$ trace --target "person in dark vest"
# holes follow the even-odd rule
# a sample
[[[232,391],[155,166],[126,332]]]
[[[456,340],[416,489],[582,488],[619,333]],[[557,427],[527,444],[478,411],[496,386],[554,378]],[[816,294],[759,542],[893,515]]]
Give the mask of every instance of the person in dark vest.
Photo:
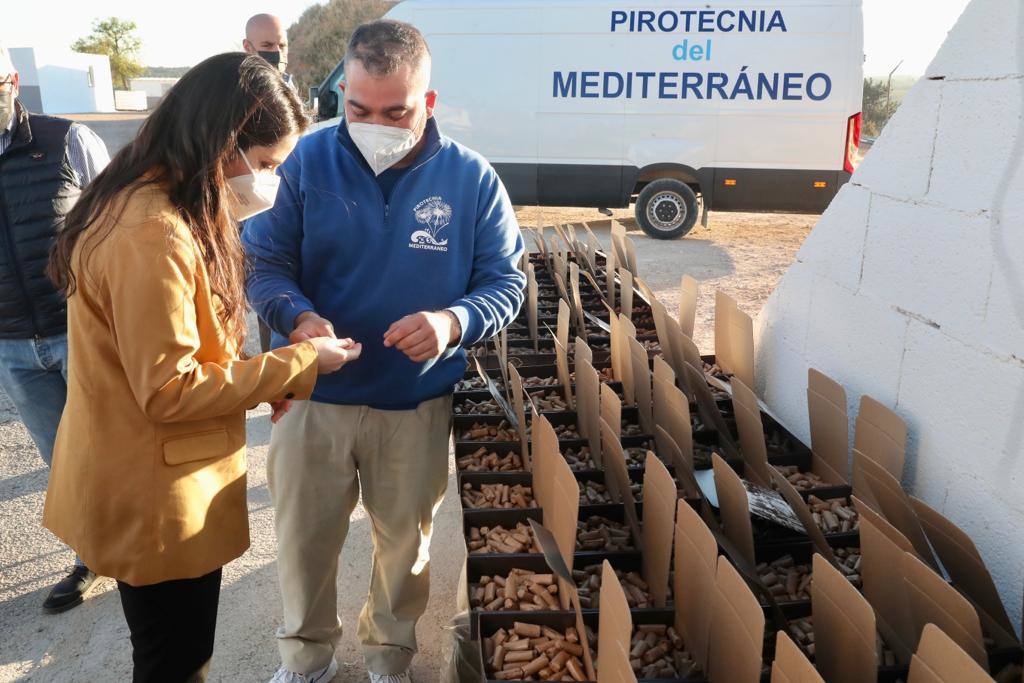
[[[0,46],[0,387],[11,399],[47,466],[50,465],[55,439],[67,393],[67,320],[65,299],[45,274],[51,244],[81,191],[110,160],[103,141],[86,127],[65,119],[29,113],[18,98],[19,76],[5,49]],[[77,557],[71,572],[54,586],[42,605],[45,612],[59,613],[79,605],[97,577]]]

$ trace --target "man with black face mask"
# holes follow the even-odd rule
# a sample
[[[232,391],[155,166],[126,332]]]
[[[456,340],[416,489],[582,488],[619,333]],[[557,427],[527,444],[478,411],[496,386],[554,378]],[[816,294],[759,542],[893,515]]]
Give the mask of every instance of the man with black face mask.
[[[4,49],[0,46],[0,386],[13,403],[46,464],[50,465],[56,434],[66,400],[68,364],[67,321],[65,300],[45,274],[50,244],[63,227],[65,215],[71,210],[81,191],[110,161],[104,142],[90,129],[69,120],[30,113],[19,99],[19,75]],[[63,612],[80,604],[97,577],[77,558],[72,571],[55,585],[42,605],[47,613]]]
[[[268,14],[263,13],[252,16],[246,23],[245,32],[246,36],[242,43],[244,51],[251,54],[257,54],[279,69],[286,83],[294,90],[295,86],[291,75],[287,73],[288,55],[287,33],[278,17]]]
[[[273,15],[262,13],[252,16],[246,23],[245,32],[246,36],[242,43],[244,51],[251,54],[257,54],[279,69],[285,82],[295,91],[296,87],[290,74],[286,72],[288,60],[288,45],[286,32],[279,18]],[[271,335],[270,327],[260,318],[258,322],[261,351],[270,351]]]

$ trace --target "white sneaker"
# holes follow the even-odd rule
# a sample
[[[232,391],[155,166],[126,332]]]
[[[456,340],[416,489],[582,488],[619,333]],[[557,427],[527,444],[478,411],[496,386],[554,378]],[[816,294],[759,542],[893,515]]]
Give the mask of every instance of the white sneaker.
[[[338,670],[338,663],[332,658],[330,664],[323,669],[307,674],[299,674],[288,670],[282,665],[271,679],[269,683],[327,683],[333,679]]]
[[[370,683],[412,683],[409,673],[407,671],[400,674],[377,674],[369,671],[369,677]]]

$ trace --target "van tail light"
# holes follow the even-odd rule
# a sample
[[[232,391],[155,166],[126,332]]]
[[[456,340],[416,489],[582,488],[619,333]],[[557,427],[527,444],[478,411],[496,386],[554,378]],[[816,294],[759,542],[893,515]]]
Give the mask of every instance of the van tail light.
[[[859,161],[858,154],[862,124],[862,113],[858,113],[848,118],[844,159],[844,171],[853,174]]]

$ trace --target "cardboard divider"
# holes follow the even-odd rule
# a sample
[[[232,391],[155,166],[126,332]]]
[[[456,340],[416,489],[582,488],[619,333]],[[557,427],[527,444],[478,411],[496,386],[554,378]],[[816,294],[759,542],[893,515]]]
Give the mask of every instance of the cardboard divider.
[[[745,477],[760,486],[767,488],[771,486],[771,468],[768,462],[764,430],[759,406],[756,395],[737,377],[732,380],[732,401],[740,444],[740,450],[745,466]]]
[[[508,368],[509,382],[511,389],[512,407],[519,425],[526,425],[524,398],[525,394],[521,377],[513,365],[509,364]],[[526,471],[532,471],[532,464],[530,450],[530,440],[526,433],[526,429],[522,428],[519,431],[521,446],[521,454]]]
[[[714,322],[715,344],[715,358],[718,365],[725,371],[737,377],[749,386],[755,386],[754,371],[753,320],[737,306],[736,301],[723,292],[715,291],[715,318]]]
[[[849,426],[845,391],[841,385],[814,368],[809,368],[807,394],[811,440],[812,462],[812,472],[830,484],[839,485],[850,483],[849,468]]]
[[[907,665],[916,646],[917,637],[911,617],[909,599],[903,579],[902,561],[894,561],[905,552],[914,550],[906,538],[862,501],[855,497],[853,501],[860,515],[861,569],[863,593],[876,612],[878,629],[900,663]]]
[[[580,272],[578,264],[573,262],[569,264],[570,280],[570,293],[571,297],[573,320],[574,318],[577,333],[586,338],[587,332],[586,321],[583,314],[583,308],[580,290]]]
[[[535,245],[545,261],[548,259],[548,247],[546,241],[543,236],[543,228],[539,229],[535,228],[530,229],[530,233]]]
[[[600,378],[597,372],[590,363],[581,357],[576,364],[576,388],[578,424],[582,435],[588,442],[595,465],[600,469],[604,469],[602,456],[600,423],[601,407]]]
[[[655,425],[655,440],[657,447],[664,458],[673,465],[675,476],[683,492],[684,497],[689,500],[702,499],[703,495],[700,489],[691,461],[687,461],[682,451],[673,438],[661,426]]]
[[[565,301],[559,301],[557,332],[555,339],[556,355],[556,362],[559,380],[563,387],[563,391],[566,401],[570,409],[575,409],[567,354],[570,312]]]
[[[718,557],[716,573],[713,611],[711,625],[708,676],[710,683],[757,683],[761,676],[765,618],[760,605],[742,578],[725,557]]]
[[[655,607],[665,607],[667,603],[669,574],[671,563],[673,530],[675,525],[676,506],[678,498],[675,482],[666,467],[652,452],[648,451],[644,470],[643,525],[642,529],[643,549],[643,578],[648,584]]]
[[[822,531],[814,522],[811,511],[804,499],[791,483],[778,472],[773,469],[770,474],[774,487],[790,506],[801,522],[816,552],[823,556],[826,560],[834,566],[838,566],[838,561],[835,556],[831,546]]]
[[[625,250],[627,267],[633,275],[639,275],[638,262],[635,244],[632,239],[624,234],[623,237],[623,245]]]
[[[778,631],[776,635],[775,658],[772,664],[770,683],[825,683],[825,681],[800,649],[785,632]]]
[[[988,657],[985,649],[980,621],[973,606],[938,574],[911,553],[904,552],[900,560],[914,632],[918,638],[927,624],[932,623],[938,626],[984,669],[988,670]]]
[[[634,382],[632,357],[630,350],[629,338],[635,338],[635,330],[628,318],[621,314],[618,317],[618,325],[617,329],[618,343],[612,350],[613,355],[618,354],[621,376],[615,377],[622,382],[625,404],[631,406],[635,405],[636,390]]]
[[[686,336],[692,338],[693,334],[698,296],[699,296],[699,283],[695,279],[688,275],[681,276],[678,321],[679,327]]]
[[[573,356],[574,360],[574,366],[583,361],[593,364],[593,352],[585,339],[577,335],[574,340],[574,352]]]
[[[551,468],[553,475],[553,484],[550,499],[544,507],[544,522],[546,527],[551,530],[567,567],[571,572],[573,568],[579,510],[579,486],[573,473],[564,459],[554,453],[554,462]],[[563,590],[564,586],[559,585],[563,610],[569,607],[569,590]],[[575,591],[575,582],[571,586]]]
[[[600,604],[598,634],[598,648],[597,683],[635,683],[636,678],[630,663],[630,647],[633,625],[632,619],[624,591],[610,563],[606,559],[602,566],[602,582],[600,592]]]
[[[729,459],[741,459],[741,453],[731,436],[729,428],[720,412],[707,384],[704,374],[686,362],[684,370],[687,376],[687,381],[693,393],[702,422],[714,431],[718,433],[719,445]]]
[[[908,679],[908,683],[994,683],[994,681],[982,667],[950,637],[934,624],[927,624],[924,628],[919,646],[911,661]]]
[[[589,283],[596,294],[598,299],[601,303],[608,304],[605,293],[593,274],[586,270],[582,270],[581,274],[587,281]]]
[[[585,623],[580,605],[578,591],[572,577],[571,567],[565,564],[556,540],[552,533],[548,529],[532,520],[530,523],[539,546],[553,573],[558,577],[560,594],[567,598],[574,611],[575,625],[583,651],[584,666],[587,679],[593,681],[596,677],[592,654],[589,642],[586,636]]]
[[[729,323],[731,330],[729,337],[732,346],[730,363],[732,367],[731,372],[751,387],[755,387],[755,370],[753,332],[753,321],[751,317],[737,307],[732,310]]]
[[[696,662],[704,672],[708,672],[708,657],[716,571],[717,567],[718,549],[714,536],[698,514],[685,501],[678,501],[676,513],[673,584],[675,627]]]
[[[703,378],[702,381],[707,385],[707,379],[704,370],[704,366],[702,357],[696,345],[690,337],[683,335],[681,337],[681,354],[685,364],[691,367]]]
[[[736,305],[735,301],[721,290],[715,290],[715,303],[713,324],[714,342],[714,350],[716,361],[722,369],[731,372],[731,342],[729,338],[731,331],[729,323],[731,315],[731,311]]]
[[[530,337],[533,342],[534,352],[539,352],[538,343],[538,285],[535,270],[533,264],[527,264],[527,312],[528,328]]]
[[[651,363],[653,379],[656,381],[661,380],[671,386],[675,386],[676,375],[670,363],[666,361],[667,357],[656,356]]]
[[[615,317],[614,308],[616,307],[617,297],[615,276],[617,269],[618,260],[615,254],[615,250],[613,249],[606,253],[605,273],[606,277],[606,305],[612,309],[612,317]]]
[[[556,460],[564,461],[560,453],[557,437],[549,420],[545,417],[534,412],[532,417],[531,445],[534,498],[542,509],[546,507],[546,503],[552,500],[554,493],[554,475],[553,466]]]
[[[631,358],[633,380],[635,396],[635,403],[639,410],[639,423],[644,433],[649,434],[653,433],[654,422],[652,404],[652,380],[647,351],[635,338],[628,338],[627,343]]]
[[[815,554],[812,561],[813,581],[811,586],[816,666],[828,683],[869,683],[876,680],[879,663],[876,642],[876,618],[871,606],[843,574],[820,555]]]
[[[862,395],[855,425],[854,449],[879,464],[895,478],[900,481],[903,475],[907,436],[907,425],[894,411],[867,395]],[[859,491],[864,502],[878,510],[877,503],[870,491],[866,491],[863,477],[858,468],[858,462],[854,457],[852,479],[854,491]]]
[[[656,298],[654,291],[650,287],[639,275],[634,272],[634,287],[647,302],[653,305],[653,303]]]
[[[621,382],[623,378],[623,372],[622,361],[623,355],[621,348],[623,341],[620,331],[620,321],[618,317],[612,309],[608,307],[610,332],[610,362],[614,379]]]
[[[956,587],[973,603],[988,634],[999,646],[1016,647],[1020,644],[991,575],[971,538],[944,516],[919,499],[912,497],[911,501],[928,539],[938,558]]]
[[[616,263],[621,267],[629,268],[629,263],[625,249],[624,242],[626,235],[626,228],[618,221],[612,221],[611,226],[612,250],[615,255]]]
[[[864,482],[877,502],[882,515],[911,542],[917,555],[933,569],[938,570],[938,565],[910,499],[898,481],[880,464],[855,450],[854,460],[864,478]],[[861,495],[855,490],[856,495]]]
[[[716,452],[712,457],[715,483],[724,534],[750,565],[755,563],[753,532],[746,488],[738,475]]]
[[[658,340],[664,359],[670,367],[675,368],[678,361],[675,358],[675,353],[671,336],[670,337],[669,327],[676,327],[677,323],[668,313],[664,305],[656,298],[652,297],[650,301]]]
[[[559,298],[564,301],[568,302],[570,298],[568,293],[568,289],[566,279],[561,273],[557,271],[558,266],[556,266],[556,272],[553,273],[553,279],[555,283]]]
[[[623,505],[625,522],[629,526],[635,547],[643,553],[644,548],[641,528],[637,514],[636,504],[633,496],[624,452],[619,439],[618,433],[614,431],[602,417],[600,426],[602,437],[602,452],[606,475],[605,483],[614,500]]]
[[[566,230],[566,225],[554,224],[553,228],[557,237],[559,238],[566,248],[567,251],[575,248]]]
[[[621,287],[620,315],[625,316],[627,320],[632,321],[632,316],[634,304],[634,295],[633,274],[626,268],[619,268],[619,276]]]
[[[667,453],[661,451],[668,446],[661,442],[665,439],[658,434],[668,435],[679,452],[679,460],[671,459],[678,477],[681,469],[694,477],[693,439],[688,400],[674,384],[669,383],[666,378],[655,378],[654,382],[654,437],[659,446],[659,452],[667,458]]]
[[[622,402],[617,394],[606,384],[601,384],[600,389],[600,416],[612,431],[617,439],[621,438],[622,410]]]

